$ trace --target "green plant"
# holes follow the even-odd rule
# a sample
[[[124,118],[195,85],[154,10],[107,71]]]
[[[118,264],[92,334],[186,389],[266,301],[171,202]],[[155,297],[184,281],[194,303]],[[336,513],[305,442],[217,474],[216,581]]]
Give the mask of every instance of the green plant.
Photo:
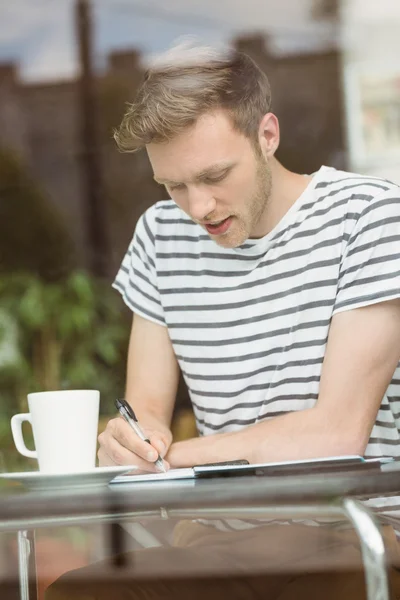
[[[28,392],[61,389],[95,388],[100,390],[102,401],[101,414],[114,413],[112,399],[124,389],[126,359],[130,325],[127,314],[123,312],[120,298],[107,282],[97,279],[82,271],[74,271],[62,281],[47,283],[35,275],[23,273],[0,276],[0,395],[0,413],[7,422],[6,427],[0,423],[0,448],[8,445],[6,432],[9,427],[9,419],[12,414],[27,410],[26,397]]]

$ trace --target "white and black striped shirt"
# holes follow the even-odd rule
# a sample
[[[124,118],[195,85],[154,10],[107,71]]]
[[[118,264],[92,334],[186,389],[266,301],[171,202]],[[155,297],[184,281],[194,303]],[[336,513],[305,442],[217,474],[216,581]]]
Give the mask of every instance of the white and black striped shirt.
[[[299,411],[313,406],[318,398],[321,373],[331,319],[337,313],[400,297],[400,187],[387,181],[322,167],[314,176],[313,180],[275,228],[262,239],[249,240],[239,248],[225,249],[213,242],[200,226],[191,221],[171,200],[159,202],[146,211],[138,222],[133,239],[114,283],[131,309],[146,318],[166,326],[190,394],[200,434],[235,431],[245,426],[292,411]],[[400,364],[385,394],[366,451],[367,456],[400,455]]]

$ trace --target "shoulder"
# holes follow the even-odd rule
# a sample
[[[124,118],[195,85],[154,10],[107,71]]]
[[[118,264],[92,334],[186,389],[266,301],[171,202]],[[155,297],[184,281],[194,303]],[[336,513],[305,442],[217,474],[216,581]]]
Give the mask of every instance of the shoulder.
[[[318,180],[315,186],[315,190],[319,197],[330,197],[338,199],[343,205],[347,206],[347,212],[354,214],[361,214],[370,207],[378,203],[381,199],[400,196],[400,187],[391,181],[378,177],[350,172],[337,170],[333,168],[324,167],[318,174]]]

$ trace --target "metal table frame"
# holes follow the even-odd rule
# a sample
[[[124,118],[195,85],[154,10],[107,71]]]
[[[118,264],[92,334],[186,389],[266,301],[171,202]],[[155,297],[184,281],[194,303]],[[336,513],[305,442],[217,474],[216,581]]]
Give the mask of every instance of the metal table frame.
[[[358,501],[348,497],[339,502],[311,503],[303,505],[264,506],[203,508],[167,509],[162,507],[158,510],[132,511],[118,513],[108,512],[89,515],[60,516],[25,520],[21,519],[0,523],[0,530],[17,530],[19,569],[19,587],[21,600],[37,600],[37,584],[35,562],[35,529],[51,526],[83,525],[94,522],[117,523],[127,520],[170,518],[250,518],[254,519],[277,518],[293,518],[338,516],[347,518],[357,533],[361,547],[368,600],[389,600],[389,590],[385,559],[385,548],[379,526],[370,512]]]

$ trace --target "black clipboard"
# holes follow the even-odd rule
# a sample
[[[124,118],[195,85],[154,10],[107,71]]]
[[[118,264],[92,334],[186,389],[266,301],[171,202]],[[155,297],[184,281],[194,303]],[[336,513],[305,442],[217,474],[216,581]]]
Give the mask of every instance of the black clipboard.
[[[193,469],[195,478],[215,478],[249,476],[267,476],[298,475],[353,471],[361,472],[373,470],[380,470],[381,462],[379,459],[375,460],[365,460],[362,456],[354,455],[316,459],[257,464],[250,464],[246,461],[236,461],[232,463],[218,463],[210,465],[202,465],[194,466]]]

